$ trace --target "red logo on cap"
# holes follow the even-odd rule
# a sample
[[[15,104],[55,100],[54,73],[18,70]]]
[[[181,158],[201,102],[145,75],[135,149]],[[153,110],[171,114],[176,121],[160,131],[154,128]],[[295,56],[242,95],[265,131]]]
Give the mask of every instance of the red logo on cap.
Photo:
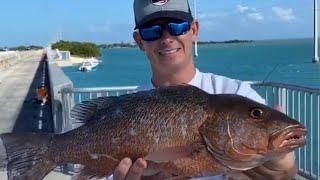
[[[152,2],[155,6],[156,5],[160,6],[165,4],[169,1],[167,0],[152,0]]]

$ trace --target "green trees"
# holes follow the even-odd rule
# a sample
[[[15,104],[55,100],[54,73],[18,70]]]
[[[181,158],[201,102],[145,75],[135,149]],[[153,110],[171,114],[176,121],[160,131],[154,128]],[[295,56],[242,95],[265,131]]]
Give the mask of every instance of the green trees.
[[[239,40],[235,39],[235,40],[219,41],[199,41],[198,44],[224,44],[239,43],[252,43],[255,41],[251,40]]]
[[[99,45],[99,48],[105,49],[108,48],[130,48],[137,47],[136,44],[122,42],[120,43],[104,44]]]
[[[34,45],[31,45],[27,46],[22,46],[12,47],[7,50],[17,51],[21,51],[34,50],[38,50],[43,49],[43,47]],[[0,49],[4,49],[5,48],[0,48]]]
[[[52,45],[52,49],[56,49],[70,51],[71,55],[73,55],[83,57],[96,57],[100,56],[100,52],[98,47],[97,45],[93,43],[83,42],[74,42],[64,41],[60,41]]]

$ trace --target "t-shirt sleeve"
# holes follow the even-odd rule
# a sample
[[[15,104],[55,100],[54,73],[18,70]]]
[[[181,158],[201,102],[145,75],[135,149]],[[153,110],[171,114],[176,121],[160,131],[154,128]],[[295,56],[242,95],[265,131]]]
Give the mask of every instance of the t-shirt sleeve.
[[[239,81],[239,86],[237,87],[239,87],[236,93],[236,94],[244,96],[253,100],[259,103],[264,104],[266,103],[264,98],[263,98],[257,93],[258,92],[254,90],[249,83]]]
[[[210,78],[212,78],[212,84],[214,88],[214,93],[217,94],[235,94],[243,96],[262,104],[265,104],[265,100],[252,88],[250,84],[239,80],[228,78],[223,76],[215,75],[214,75]]]

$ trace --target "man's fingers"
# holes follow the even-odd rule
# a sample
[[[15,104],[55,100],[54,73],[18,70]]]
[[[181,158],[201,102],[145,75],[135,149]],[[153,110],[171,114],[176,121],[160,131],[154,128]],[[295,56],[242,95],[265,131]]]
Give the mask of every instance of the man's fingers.
[[[131,180],[137,180],[141,179],[141,177],[145,168],[147,167],[147,162],[141,158],[140,158],[136,160],[130,169],[126,177],[126,179]]]
[[[132,162],[130,158],[125,158],[121,160],[119,164],[114,171],[113,178],[116,180],[124,180],[126,176],[127,175],[129,170],[132,165]]]
[[[294,152],[290,152],[290,153],[284,155],[274,160],[269,161],[265,163],[264,162],[264,166],[272,170],[276,170],[280,171],[292,169],[295,165],[295,157]]]
[[[297,168],[294,160],[294,156],[293,152],[287,154],[279,159],[272,160],[265,163],[264,164],[249,170],[242,172],[245,174],[249,176],[250,178],[255,179],[292,179],[297,173]]]

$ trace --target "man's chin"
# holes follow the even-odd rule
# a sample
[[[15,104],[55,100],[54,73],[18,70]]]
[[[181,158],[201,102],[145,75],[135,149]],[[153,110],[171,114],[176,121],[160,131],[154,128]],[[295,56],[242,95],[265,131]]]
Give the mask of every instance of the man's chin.
[[[159,63],[162,64],[170,65],[171,64],[179,64],[177,63],[182,62],[181,57],[176,54],[172,54],[168,55],[161,55],[159,58]]]

